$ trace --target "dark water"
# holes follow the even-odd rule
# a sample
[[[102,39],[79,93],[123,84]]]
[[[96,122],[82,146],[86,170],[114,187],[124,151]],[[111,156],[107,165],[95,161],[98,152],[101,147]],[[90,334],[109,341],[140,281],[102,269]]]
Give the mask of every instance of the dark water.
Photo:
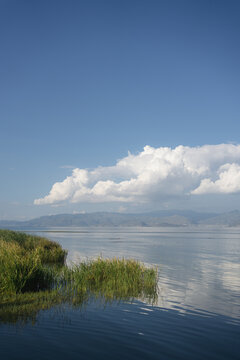
[[[219,229],[187,228],[178,229],[168,228],[77,228],[62,232],[37,232],[61,243],[63,247],[69,250],[68,262],[95,257],[100,254],[107,257],[122,256],[129,258],[134,257],[148,264],[157,264],[159,268],[159,296],[157,304],[153,305],[137,300],[132,303],[124,302],[105,305],[96,300],[91,302],[83,308],[73,308],[66,305],[39,312],[35,323],[0,324],[0,339],[1,359],[68,359],[240,359],[240,229],[232,228]]]

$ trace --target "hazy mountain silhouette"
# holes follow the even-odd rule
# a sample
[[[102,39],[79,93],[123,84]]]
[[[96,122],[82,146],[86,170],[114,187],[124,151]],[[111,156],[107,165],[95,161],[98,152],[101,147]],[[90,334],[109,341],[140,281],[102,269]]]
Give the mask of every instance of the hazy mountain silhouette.
[[[188,210],[162,210],[153,212],[140,214],[101,212],[78,214],[63,214],[47,216],[44,216],[26,221],[0,221],[0,227],[11,227],[15,226],[20,227],[39,227],[84,226],[84,227],[91,226],[170,226],[179,226],[198,225],[202,224],[209,225],[217,225],[236,226],[240,225],[240,211],[237,210],[226,213],[219,214],[213,213],[200,213]]]

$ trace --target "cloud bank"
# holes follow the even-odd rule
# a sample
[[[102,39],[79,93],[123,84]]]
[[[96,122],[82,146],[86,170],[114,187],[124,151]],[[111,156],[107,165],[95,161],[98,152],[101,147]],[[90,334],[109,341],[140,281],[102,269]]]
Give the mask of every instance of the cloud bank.
[[[228,194],[240,192],[240,145],[227,144],[207,145],[199,147],[178,146],[174,149],[167,147],[154,148],[146,145],[142,151],[136,155],[129,153],[127,157],[118,160],[114,166],[106,167],[98,167],[92,170],[75,168],[71,175],[61,182],[55,182],[47,196],[35,200],[34,204],[38,205],[47,204],[55,204],[63,202],[69,202],[73,203],[84,202],[131,202],[142,203],[165,200],[170,197],[197,196],[204,194]]]

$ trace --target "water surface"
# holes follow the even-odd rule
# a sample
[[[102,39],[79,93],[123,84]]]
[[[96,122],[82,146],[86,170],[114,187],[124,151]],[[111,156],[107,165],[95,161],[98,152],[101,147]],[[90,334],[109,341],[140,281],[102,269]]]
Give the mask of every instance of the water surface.
[[[93,300],[83,308],[73,307],[66,304],[38,313],[34,323],[20,324],[0,323],[0,337],[1,353],[4,359],[32,359],[34,354],[34,359],[51,359],[56,356],[60,359],[96,359],[204,359],[239,359],[240,313],[240,228],[120,228],[73,228],[43,229],[34,232],[59,242],[65,248],[69,250],[68,263],[98,256],[109,257],[115,256],[138,259],[149,265],[156,264],[159,268],[159,294],[157,303],[153,305],[137,300],[133,302],[117,302],[104,306],[101,301]]]

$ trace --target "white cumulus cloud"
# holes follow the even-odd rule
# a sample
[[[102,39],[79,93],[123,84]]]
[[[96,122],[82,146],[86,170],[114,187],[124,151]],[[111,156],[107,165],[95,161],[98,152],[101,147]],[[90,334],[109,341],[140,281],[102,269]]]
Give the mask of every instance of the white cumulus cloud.
[[[233,193],[240,192],[240,165],[236,164],[237,163],[234,163],[230,164],[225,164],[220,167],[218,171],[218,178],[216,181],[212,181],[210,178],[206,178],[202,180],[199,187],[192,191],[192,194],[196,194],[219,193],[223,193],[228,194]]]
[[[166,199],[173,196],[178,197],[189,195],[197,195],[211,193],[221,193],[226,194],[240,192],[240,145],[226,144],[218,145],[206,145],[197,147],[179,146],[175,148],[164,147],[154,148],[149,146],[145,146],[142,152],[135,155],[129,153],[128,156],[121,159],[113,166],[109,167],[98,167],[92,170],[81,169],[77,168],[73,170],[71,175],[61,182],[56,182],[52,187],[48,195],[33,202],[38,205],[45,204],[54,204],[67,201],[72,203],[83,202],[148,202]]]

